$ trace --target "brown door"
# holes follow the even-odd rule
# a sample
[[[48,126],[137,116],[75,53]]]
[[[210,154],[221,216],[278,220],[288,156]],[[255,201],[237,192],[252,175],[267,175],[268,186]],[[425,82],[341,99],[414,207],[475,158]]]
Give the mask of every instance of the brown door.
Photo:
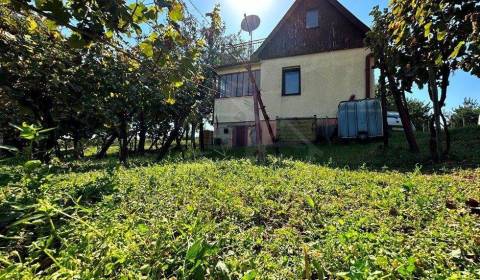
[[[248,143],[248,127],[246,126],[236,126],[234,129],[234,146],[237,147],[246,147]]]

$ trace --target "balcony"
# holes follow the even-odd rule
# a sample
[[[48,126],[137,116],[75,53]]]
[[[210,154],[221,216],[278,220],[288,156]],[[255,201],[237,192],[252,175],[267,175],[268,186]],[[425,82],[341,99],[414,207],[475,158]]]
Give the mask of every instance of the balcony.
[[[251,53],[253,54],[251,58],[252,61],[256,61],[255,53],[263,43],[265,39],[259,39],[252,41],[252,48],[250,51],[250,42],[248,41],[233,45],[226,45],[222,51],[222,55],[220,65],[220,67],[232,66],[233,65],[243,64],[249,61],[249,54]]]

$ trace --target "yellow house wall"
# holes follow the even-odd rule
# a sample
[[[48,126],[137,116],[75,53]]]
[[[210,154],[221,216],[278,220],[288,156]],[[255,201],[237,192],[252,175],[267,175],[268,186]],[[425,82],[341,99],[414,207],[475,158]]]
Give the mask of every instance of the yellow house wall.
[[[261,61],[260,67],[261,71],[261,87],[262,97],[268,113],[273,121],[276,117],[285,118],[309,118],[315,115],[319,118],[327,117],[336,119],[339,102],[347,100],[354,94],[357,99],[365,98],[365,58],[371,52],[365,48],[336,51],[332,52],[281,58]],[[215,122],[224,123],[254,121],[253,108],[253,97],[234,97],[215,100]],[[301,95],[293,96],[282,96],[282,68],[300,66],[301,72]],[[224,74],[244,71],[244,67],[223,69],[219,74]],[[374,77],[372,69],[371,74],[371,96],[374,96]]]

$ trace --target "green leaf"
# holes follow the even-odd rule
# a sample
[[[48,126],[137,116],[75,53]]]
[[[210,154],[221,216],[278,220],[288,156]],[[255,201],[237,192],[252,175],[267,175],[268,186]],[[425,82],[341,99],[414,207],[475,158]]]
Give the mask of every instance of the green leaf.
[[[18,152],[18,149],[12,146],[4,145],[0,145],[0,149],[7,150],[11,152]]]
[[[63,25],[67,24],[69,21],[71,16],[64,6],[62,0],[35,0],[35,6],[39,9],[44,11],[49,12],[56,22]]]
[[[47,133],[56,129],[56,127],[54,128],[43,129],[39,131],[37,132],[41,134]]]
[[[49,30],[52,31],[57,31],[58,26],[56,22],[48,19],[44,21],[44,23]]]
[[[427,23],[424,27],[425,31],[424,33],[424,35],[427,39],[430,36],[431,32],[431,30],[432,22]]]
[[[67,39],[67,43],[73,48],[75,48],[79,49],[84,47],[88,44],[78,33],[74,33]]]
[[[41,167],[42,164],[41,161],[37,160],[30,160],[25,163],[23,167],[28,172],[30,172],[40,167]]]
[[[173,27],[169,26],[165,32],[165,37],[170,38],[175,41],[180,41],[181,37],[180,33],[175,29]]]
[[[446,31],[441,31],[437,33],[437,40],[440,41],[444,41],[445,37],[446,39],[447,33]]]
[[[20,131],[22,131],[24,130],[20,127],[11,123],[9,123],[10,126]]]
[[[148,57],[152,57],[154,52],[153,51],[153,47],[151,43],[146,41],[140,43],[139,47],[141,51],[144,55]]]
[[[184,84],[183,81],[178,81],[174,83],[174,87],[176,88],[180,88]]]
[[[435,62],[436,65],[439,66],[443,64],[443,58],[441,54],[439,54],[436,59]]]
[[[152,42],[154,42],[159,36],[160,35],[156,32],[152,32],[148,37],[148,40]]]
[[[313,208],[315,208],[315,203],[312,197],[308,195],[307,194],[305,198],[307,203],[311,208],[315,209]]]
[[[36,30],[38,26],[37,22],[33,19],[34,18],[29,17],[27,19],[27,27],[29,32],[32,32]]]
[[[114,36],[114,32],[112,30],[108,30],[105,34],[105,36],[109,39],[113,37]]]
[[[35,6],[38,8],[43,9],[47,1],[48,0],[35,0],[34,3],[35,1]]]
[[[170,7],[169,14],[169,18],[173,21],[178,22],[176,21],[180,21],[184,18],[183,11],[183,5],[177,2]]]
[[[137,230],[141,233],[145,233],[149,231],[149,227],[147,225],[143,224],[138,224],[137,226]]]
[[[176,102],[176,100],[170,96],[168,96],[167,100],[166,98],[166,103],[169,105],[174,105]]]
[[[455,47],[454,51],[450,54],[449,59],[454,59],[454,58],[458,57],[459,54],[463,46],[466,44],[465,41],[462,41]]]
[[[194,244],[193,243],[187,251],[186,258],[186,259],[191,261],[195,261],[200,255],[203,248],[203,241],[201,240],[197,240]]]
[[[254,280],[256,278],[257,272],[254,270],[250,270],[252,271],[248,271],[241,279],[242,280]]]

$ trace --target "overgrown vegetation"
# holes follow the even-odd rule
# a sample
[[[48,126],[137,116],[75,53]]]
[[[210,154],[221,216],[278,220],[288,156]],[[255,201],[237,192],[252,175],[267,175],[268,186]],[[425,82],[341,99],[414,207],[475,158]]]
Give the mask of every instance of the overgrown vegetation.
[[[203,123],[211,117],[216,83],[214,67],[225,59],[222,49],[239,38],[225,35],[218,5],[206,16],[207,26],[200,26],[179,0],[130,1],[116,0],[44,0],[40,1],[0,0],[0,132],[4,141],[0,147],[16,157],[0,160],[0,279],[417,279],[480,279],[480,130],[476,126],[447,133],[449,161],[433,163],[426,148],[431,143],[434,161],[439,159],[442,109],[451,72],[460,68],[478,76],[478,1],[423,1],[417,5],[403,0],[393,0],[389,11],[374,10],[375,24],[367,39],[381,72],[380,93],[385,102],[388,91],[401,115],[411,152],[406,151],[404,135],[394,134],[389,143],[341,143],[274,147],[265,161],[255,161],[255,149],[227,150],[219,146],[203,152]],[[414,83],[429,86],[434,108],[430,126],[432,139],[411,129],[409,115],[413,115],[420,124],[431,108],[405,96]],[[472,120],[478,106],[473,101],[456,110],[452,120]],[[195,137],[199,129],[201,152],[196,147]],[[189,140],[193,149],[185,152],[183,141]],[[175,141],[177,149],[169,149]]]
[[[257,165],[252,151],[244,151],[239,156],[251,155],[251,159],[210,160],[205,158],[179,162],[174,155],[161,164],[153,164],[156,157],[131,159],[131,168],[120,167],[116,160],[87,160],[62,163],[54,161],[49,165],[29,167],[11,160],[0,167],[0,279],[73,278],[236,279],[321,279],[325,277],[351,279],[385,278],[476,279],[480,277],[480,204],[479,169],[456,169],[446,166],[426,170],[420,165],[406,173],[389,168],[391,162],[411,167],[418,159],[409,156],[398,134],[391,143],[398,151],[385,154],[378,150],[379,143],[324,146],[281,149],[282,155],[271,157],[263,164]],[[480,163],[478,129],[453,130],[454,137],[462,144],[453,150],[459,157],[456,167],[463,160]],[[291,154],[300,158],[300,149],[309,149],[302,161],[285,159]],[[467,146],[473,152],[467,155]],[[325,162],[318,166],[312,162]]]
[[[462,127],[475,126],[480,125],[480,105],[477,100],[466,98],[463,103],[463,104],[454,109],[452,114],[450,118],[453,126],[458,127]]]
[[[15,172],[9,171],[12,177],[1,189],[1,237],[0,276],[6,279],[61,278],[115,278],[204,279],[256,279],[282,278],[289,279],[334,277],[339,278],[364,279],[368,277],[405,278],[454,278],[475,279],[480,277],[480,250],[478,205],[480,190],[478,170],[460,171],[445,175],[423,175],[420,170],[405,174],[394,172],[378,173],[365,170],[351,171],[274,158],[270,158],[267,165],[256,165],[249,160],[211,161],[206,160],[190,163],[176,163],[129,169],[111,167],[106,170],[81,173],[69,172],[48,176],[38,182],[31,179],[14,180]]]
[[[438,161],[447,157],[450,151],[451,143],[448,128],[449,124],[443,112],[445,106],[451,74],[461,69],[479,77],[478,61],[479,57],[479,5],[478,1],[471,0],[459,2],[446,0],[442,1],[430,0],[415,2],[404,0],[392,0],[386,9],[382,10],[377,6],[371,13],[374,20],[372,30],[368,33],[366,43],[372,50],[376,63],[376,67],[380,69],[380,92],[384,103],[388,92],[393,98],[403,123],[405,134],[411,150],[415,152],[420,151],[411,126],[409,110],[405,92],[411,92],[412,86],[416,85],[420,88],[427,87],[433,110],[430,120],[429,128],[431,137],[430,148],[433,160]]]
[[[18,134],[8,123],[19,125],[25,122],[31,125],[57,129],[33,146],[35,158],[47,162],[54,156],[61,158],[64,150],[72,150],[75,157],[81,158],[86,148],[94,143],[101,147],[96,157],[103,158],[107,149],[117,140],[119,144],[119,160],[126,164],[129,153],[143,154],[148,147],[144,147],[148,137],[158,148],[158,158],[162,158],[168,151],[172,143],[186,134],[191,126],[193,136],[199,126],[201,134],[205,119],[211,115],[215,93],[215,78],[214,67],[222,62],[221,50],[239,38],[225,35],[225,28],[221,19],[219,5],[209,14],[207,25],[200,25],[181,2],[175,0],[161,1],[118,1],[114,0],[90,1],[59,1],[55,0],[33,1],[8,0],[0,2],[0,131],[5,144],[21,150],[29,145],[19,139]]]

